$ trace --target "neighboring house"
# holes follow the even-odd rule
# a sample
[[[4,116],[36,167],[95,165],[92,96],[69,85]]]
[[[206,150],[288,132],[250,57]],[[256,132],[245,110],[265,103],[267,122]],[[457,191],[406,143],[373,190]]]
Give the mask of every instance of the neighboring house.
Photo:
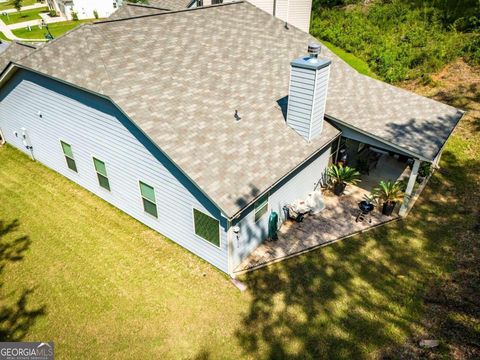
[[[122,4],[124,0],[47,0],[49,8],[56,11],[59,15],[64,16],[69,20],[72,20],[72,13],[76,13],[79,19],[91,19],[95,18],[95,11],[99,18],[107,18],[117,10]]]
[[[311,12],[312,0],[247,0],[252,4],[287,23],[296,27],[308,33],[309,32]],[[180,10],[187,8],[193,8],[203,6],[216,5],[233,1],[231,0],[149,0],[148,3],[151,6],[173,11]]]
[[[457,109],[361,75],[325,48],[318,58],[307,56],[307,45],[316,39],[294,27],[285,27],[284,23],[247,2],[237,2],[167,13],[149,7],[129,6],[124,8],[132,17],[83,25],[21,58],[14,58],[0,76],[0,130],[8,143],[75,182],[229,274],[267,237],[269,214],[275,210],[284,221],[283,206],[305,197],[322,183],[325,169],[336,155],[340,135],[412,158],[418,168],[419,161],[436,162],[444,145],[463,113]]]

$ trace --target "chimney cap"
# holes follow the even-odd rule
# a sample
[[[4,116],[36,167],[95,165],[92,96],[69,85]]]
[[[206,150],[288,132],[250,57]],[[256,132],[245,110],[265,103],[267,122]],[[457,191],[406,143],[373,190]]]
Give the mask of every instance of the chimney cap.
[[[313,42],[310,42],[308,45],[308,52],[311,58],[312,57],[317,58],[320,53],[321,49],[321,45]]]

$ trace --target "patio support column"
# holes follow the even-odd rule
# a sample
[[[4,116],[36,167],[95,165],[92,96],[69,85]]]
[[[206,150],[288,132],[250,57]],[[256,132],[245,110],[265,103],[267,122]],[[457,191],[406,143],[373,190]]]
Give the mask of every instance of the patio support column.
[[[403,217],[406,216],[409,202],[411,198],[412,193],[416,180],[417,177],[420,164],[420,160],[418,159],[414,159],[414,162],[411,174],[410,175],[404,197],[403,203],[399,211],[399,215]]]
[[[436,158],[434,160],[433,164],[435,168],[438,168],[439,166],[439,164],[443,150],[443,148],[438,154]]]

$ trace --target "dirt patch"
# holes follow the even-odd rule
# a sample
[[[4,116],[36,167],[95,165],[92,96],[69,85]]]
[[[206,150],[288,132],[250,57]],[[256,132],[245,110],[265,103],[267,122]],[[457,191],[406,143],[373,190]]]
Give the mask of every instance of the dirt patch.
[[[432,83],[426,86],[418,81],[401,83],[402,87],[417,93],[468,111],[455,131],[455,135],[461,138],[465,155],[462,163],[467,164],[467,173],[458,175],[460,167],[445,161],[440,173],[441,177],[440,191],[428,195],[433,197],[442,197],[450,181],[455,182],[457,187],[464,186],[464,191],[457,190],[455,194],[458,204],[456,211],[466,218],[465,227],[457,232],[454,260],[451,272],[440,279],[432,279],[430,287],[424,295],[425,317],[422,323],[423,332],[415,335],[401,347],[396,346],[385,350],[379,357],[387,359],[393,358],[408,359],[416,358],[429,359],[447,358],[462,359],[480,359],[480,226],[480,172],[479,168],[480,148],[480,67],[471,67],[460,58],[432,77]],[[440,347],[433,349],[421,348],[418,342],[423,339],[440,339]]]
[[[473,131],[480,131],[480,66],[472,67],[461,58],[456,61],[448,65],[438,73],[432,76],[432,82],[427,85],[422,84],[419,80],[401,83],[399,86],[416,93],[451,105],[467,111],[457,131],[463,135],[470,139]]]

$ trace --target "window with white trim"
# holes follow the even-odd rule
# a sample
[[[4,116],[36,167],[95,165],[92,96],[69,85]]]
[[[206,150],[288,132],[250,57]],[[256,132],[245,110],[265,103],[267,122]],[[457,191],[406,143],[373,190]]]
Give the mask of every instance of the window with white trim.
[[[155,189],[151,186],[141,181],[139,183],[143,206],[145,212],[157,218],[158,218],[158,213],[157,209],[155,193]]]
[[[65,157],[68,168],[72,170],[73,171],[78,172],[75,160],[74,159],[73,153],[71,145],[66,143],[62,141],[60,141],[63,153]]]
[[[105,189],[110,191],[110,186],[105,163],[97,158],[93,157],[94,166],[97,173],[97,175],[98,181],[100,186]]]

